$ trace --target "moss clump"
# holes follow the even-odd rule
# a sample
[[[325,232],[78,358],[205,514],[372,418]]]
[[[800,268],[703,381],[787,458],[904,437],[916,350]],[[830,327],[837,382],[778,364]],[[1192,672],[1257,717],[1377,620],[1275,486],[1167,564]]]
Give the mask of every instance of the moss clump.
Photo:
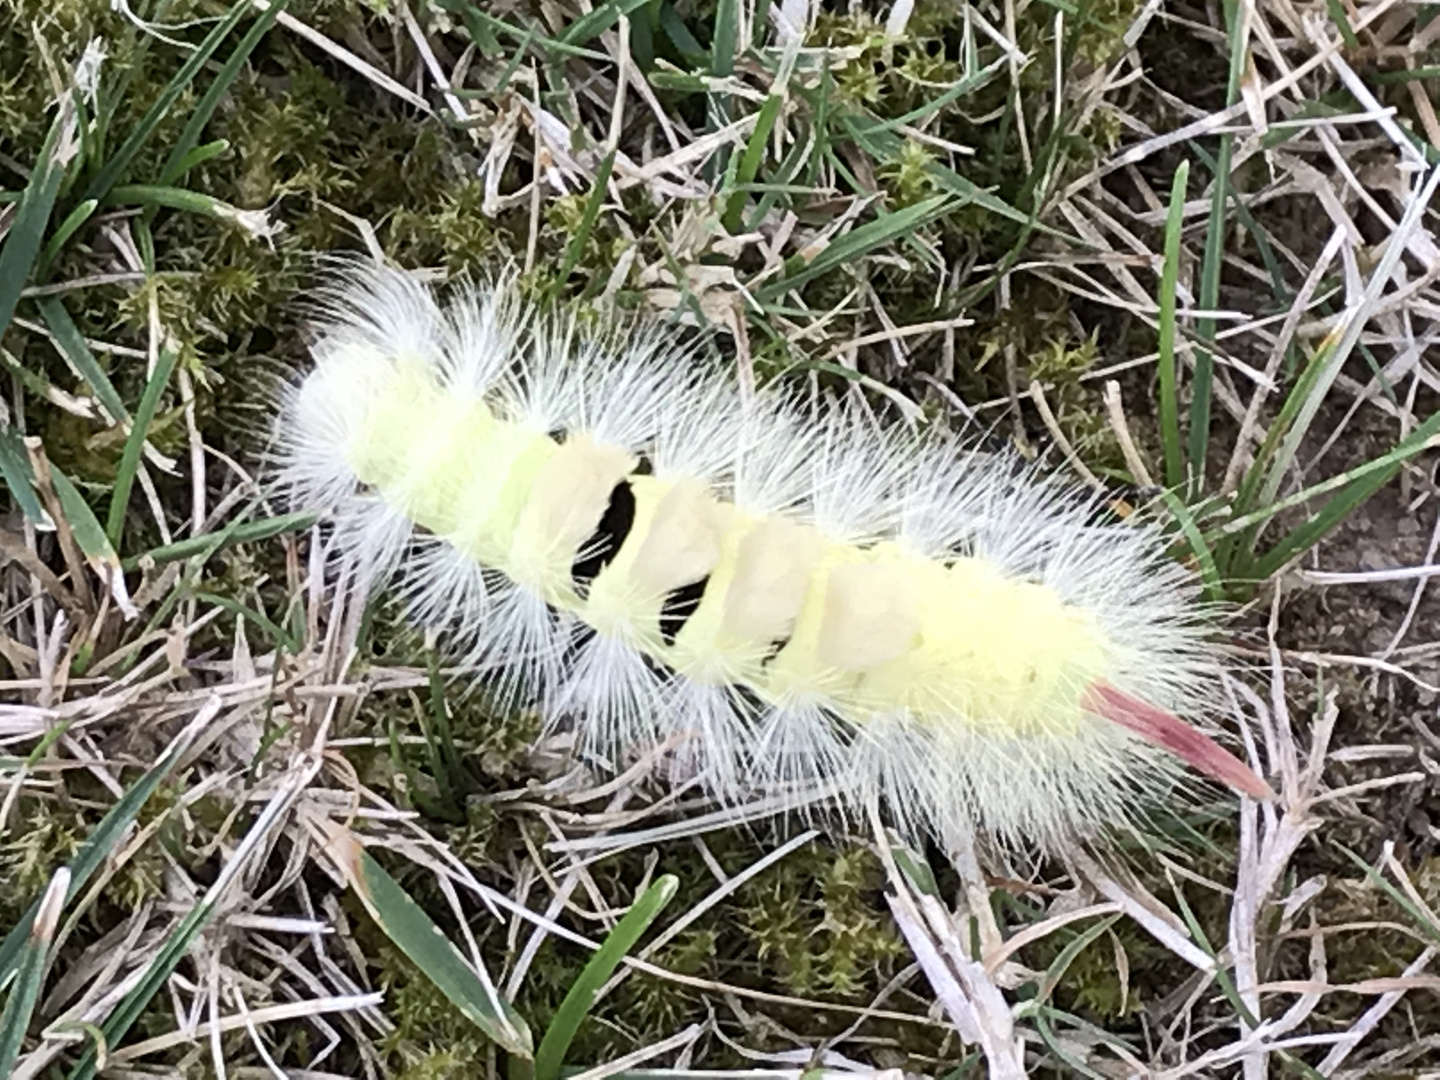
[[[858,847],[836,851],[819,843],[796,854],[742,889],[744,926],[755,945],[757,956],[792,994],[808,997],[833,997],[851,1001],[887,979],[894,959],[905,950],[892,921],[875,904],[884,876],[877,859],[869,850]]]

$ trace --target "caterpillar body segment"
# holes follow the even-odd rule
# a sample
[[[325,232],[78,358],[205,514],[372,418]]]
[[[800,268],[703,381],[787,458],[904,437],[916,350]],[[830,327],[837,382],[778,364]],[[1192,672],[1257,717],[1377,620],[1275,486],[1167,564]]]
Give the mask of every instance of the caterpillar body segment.
[[[1147,527],[1094,523],[1091,505],[1059,482],[941,436],[913,436],[846,405],[802,408],[776,395],[743,402],[725,378],[651,335],[596,340],[522,310],[505,286],[465,292],[443,310],[428,289],[397,271],[363,270],[332,295],[315,350],[316,366],[287,402],[279,427],[282,483],[295,503],[332,514],[341,558],[364,562],[382,580],[396,570],[415,617],[444,626],[461,656],[530,692],[552,722],[571,717],[589,750],[606,761],[665,741],[723,797],[823,783],[846,810],[879,797],[908,825],[937,832],[974,822],[1009,843],[1046,846],[1126,820],[1138,801],[1171,783],[1181,760],[1254,796],[1269,790],[1248,768],[1178,717],[1204,712],[1215,672],[1192,582]]]

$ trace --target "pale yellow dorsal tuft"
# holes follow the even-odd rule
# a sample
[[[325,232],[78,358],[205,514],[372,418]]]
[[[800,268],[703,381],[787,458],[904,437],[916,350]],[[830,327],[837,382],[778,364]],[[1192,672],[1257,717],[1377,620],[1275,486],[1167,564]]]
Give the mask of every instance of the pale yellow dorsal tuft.
[[[904,656],[913,646],[922,624],[915,596],[914,576],[907,565],[896,560],[843,564],[830,571],[817,648],[820,663],[844,671],[862,671]]]
[[[790,636],[809,587],[811,574],[822,553],[822,541],[815,529],[778,517],[760,520],[740,541],[732,580],[725,596],[722,627],[727,636],[737,641],[765,646]]]
[[[719,561],[723,537],[733,518],[734,509],[717,501],[700,480],[684,478],[675,482],[660,500],[637,554],[632,579],[643,591],[661,596],[707,577]]]
[[[622,449],[597,443],[587,435],[577,433],[566,440],[536,474],[515,530],[509,562],[514,580],[541,589],[546,595],[554,595],[567,581],[581,545],[595,532],[607,508],[613,489],[635,468],[636,456]]]

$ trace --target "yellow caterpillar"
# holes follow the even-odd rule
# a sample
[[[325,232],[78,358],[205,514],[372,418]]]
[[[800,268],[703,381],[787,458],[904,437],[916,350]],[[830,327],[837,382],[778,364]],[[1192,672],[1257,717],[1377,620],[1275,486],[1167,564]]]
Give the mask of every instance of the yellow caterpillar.
[[[315,349],[316,366],[289,399],[279,424],[282,482],[294,504],[330,513],[338,558],[362,561],[381,581],[400,570],[415,617],[445,626],[461,654],[537,704],[552,722],[573,719],[589,751],[608,761],[669,739],[722,799],[826,783],[843,809],[881,798],[904,823],[941,834],[956,824],[979,824],[1006,842],[1045,846],[1125,820],[1135,802],[1172,779],[1177,759],[1254,797],[1269,794],[1263,779],[1179,716],[1203,712],[1216,671],[1192,583],[1148,527],[1095,523],[1091,504],[1061,483],[950,438],[881,427],[861,408],[799,405],[777,394],[744,402],[723,377],[658,337],[583,339],[574,326],[525,311],[505,286],[462,292],[447,309],[406,274],[377,269],[356,272],[332,294]]]

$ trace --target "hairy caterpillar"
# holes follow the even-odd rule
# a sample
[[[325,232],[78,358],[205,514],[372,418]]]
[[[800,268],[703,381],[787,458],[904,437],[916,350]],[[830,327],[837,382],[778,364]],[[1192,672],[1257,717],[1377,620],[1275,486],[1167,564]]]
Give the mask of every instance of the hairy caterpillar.
[[[1127,820],[1137,804],[1175,778],[1180,761],[1253,797],[1270,791],[1248,767],[1180,718],[1203,715],[1217,673],[1191,580],[1149,526],[1096,522],[1093,501],[1062,482],[948,436],[881,425],[865,408],[765,392],[745,399],[725,376],[652,333],[584,336],[575,323],[526,310],[507,285],[463,290],[443,309],[427,286],[396,270],[351,272],[324,301],[312,371],[288,397],[278,427],[279,481],[292,503],[328,513],[339,557],[399,583],[415,618],[446,628],[457,651],[556,720],[572,718],[586,748],[607,762],[668,740],[721,798],[828,783],[843,810],[881,797],[904,825],[943,834],[958,824],[979,825],[1006,843],[1047,846]]]

